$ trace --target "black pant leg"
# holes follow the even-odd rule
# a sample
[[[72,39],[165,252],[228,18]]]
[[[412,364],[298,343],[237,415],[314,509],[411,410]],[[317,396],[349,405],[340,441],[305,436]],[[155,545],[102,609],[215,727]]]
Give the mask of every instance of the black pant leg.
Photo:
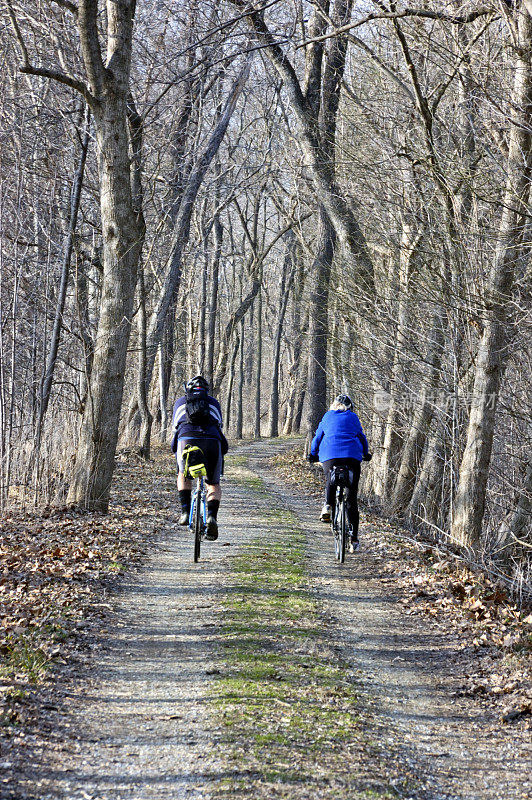
[[[332,459],[322,462],[322,466],[324,471],[326,481],[325,486],[325,503],[333,507],[335,499],[335,491],[331,484],[330,480],[331,468],[336,460]]]
[[[359,520],[358,497],[358,489],[361,467],[360,462],[354,460],[354,464],[350,464],[350,468],[353,472],[353,482],[349,490],[347,498],[347,507],[348,519],[352,526],[354,538],[358,538]]]

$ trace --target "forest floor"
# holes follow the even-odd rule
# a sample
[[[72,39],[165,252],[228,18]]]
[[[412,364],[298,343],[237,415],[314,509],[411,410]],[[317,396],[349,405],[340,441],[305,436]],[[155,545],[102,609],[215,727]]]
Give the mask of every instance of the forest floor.
[[[301,442],[282,439],[241,444],[228,457],[218,542],[203,544],[201,562],[193,564],[191,534],[178,526],[173,459],[161,451],[148,466],[126,456],[119,462],[109,516],[50,510],[41,516],[20,512],[2,520],[0,531],[1,656],[0,797],[21,800],[126,800],[269,798],[344,800],[390,798],[507,800],[532,797],[532,613],[516,606],[503,590],[430,545],[413,542],[404,531],[378,518],[363,514],[360,551],[337,565],[328,528],[318,521],[321,479],[300,460]]]

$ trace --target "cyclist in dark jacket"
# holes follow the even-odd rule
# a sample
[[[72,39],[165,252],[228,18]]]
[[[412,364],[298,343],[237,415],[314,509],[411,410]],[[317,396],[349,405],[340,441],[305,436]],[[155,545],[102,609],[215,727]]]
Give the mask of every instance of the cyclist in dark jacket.
[[[207,525],[206,538],[215,541],[218,537],[217,516],[221,498],[220,480],[224,456],[228,450],[228,444],[222,430],[222,414],[220,405],[216,399],[208,394],[208,415],[200,422],[192,422],[187,415],[187,398],[186,394],[176,400],[173,411],[172,424],[173,433],[172,450],[176,455],[178,470],[178,493],[182,511],[179,521],[180,525],[188,525],[191,501],[192,482],[184,477],[183,449],[188,445],[195,445],[201,449],[205,458],[207,493]],[[185,392],[202,391],[204,397],[209,390],[208,382],[201,376],[196,376],[185,384]]]
[[[335,488],[330,482],[331,468],[336,465],[343,465],[348,467],[353,477],[347,496],[347,506],[348,518],[352,527],[350,551],[358,549],[359,514],[357,497],[361,460],[371,460],[367,440],[358,417],[353,410],[353,403],[348,395],[340,394],[323,417],[312,441],[308,458],[312,462],[321,461],[326,476],[325,499],[320,518],[324,522],[329,523],[332,517],[335,495]]]

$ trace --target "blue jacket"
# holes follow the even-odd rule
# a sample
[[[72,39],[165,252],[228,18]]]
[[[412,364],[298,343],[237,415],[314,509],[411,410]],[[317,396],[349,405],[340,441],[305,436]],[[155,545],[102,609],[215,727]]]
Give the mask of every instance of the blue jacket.
[[[361,461],[363,456],[368,453],[368,442],[363,432],[359,418],[353,411],[329,410],[324,415],[319,425],[311,444],[310,452],[322,462],[332,459],[351,458]]]

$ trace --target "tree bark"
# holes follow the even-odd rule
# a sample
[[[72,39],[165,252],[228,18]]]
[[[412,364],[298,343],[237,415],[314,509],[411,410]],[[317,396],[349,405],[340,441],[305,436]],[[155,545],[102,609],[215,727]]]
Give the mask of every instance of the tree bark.
[[[57,297],[55,314],[48,356],[45,371],[41,381],[39,392],[36,430],[35,435],[35,456],[38,469],[39,452],[41,443],[42,428],[49,402],[59,347],[62,323],[68,285],[73,247],[81,196],[85,166],[89,143],[90,129],[90,110],[87,106],[85,121],[85,128],[82,141],[82,147],[78,166],[74,177],[71,194],[70,211],[64,252],[62,262],[60,284]]]
[[[286,249],[281,280],[279,309],[273,344],[273,352],[272,357],[273,361],[272,382],[269,409],[269,429],[268,434],[271,438],[279,436],[279,376],[281,345],[285,317],[292,283],[294,275],[295,261],[295,251],[296,239],[293,231],[288,231],[286,235]]]
[[[495,556],[499,563],[509,563],[513,553],[523,545],[528,549],[532,546],[532,462],[530,459],[526,467],[523,482],[518,492],[511,509],[505,516],[498,529]]]
[[[445,463],[442,442],[442,434],[441,425],[436,415],[434,415],[431,429],[428,437],[423,460],[408,509],[407,518],[417,525],[421,524],[430,527],[436,527],[442,525],[445,518],[446,509],[442,507],[442,491],[444,467]],[[437,401],[439,408],[445,408],[446,400],[446,393],[441,391]]]
[[[328,321],[328,306],[329,286],[336,236],[327,214],[324,210],[320,209],[319,216],[315,259],[312,269],[312,284],[309,311],[307,406],[306,432],[309,443],[327,407],[327,361]]]
[[[206,348],[206,364],[205,375],[211,387],[214,379],[214,365],[216,333],[216,323],[218,303],[219,269],[223,239],[223,228],[220,218],[220,213],[216,209],[213,224],[214,249],[212,259],[210,281],[210,291],[208,307],[207,333]]]
[[[261,391],[262,369],[262,292],[259,285],[257,302],[256,323],[256,349],[255,392],[254,439],[261,439]]]
[[[136,3],[125,0],[108,5],[107,24],[107,58],[104,66],[100,48],[97,18],[97,4],[92,0],[79,0],[78,17],[82,53],[94,100],[92,104],[100,162],[100,199],[103,245],[103,269],[101,309],[95,341],[95,350],[87,399],[67,502],[104,512],[108,509],[110,486],[113,473],[127,353],[138,265],[144,232],[133,199],[127,114],[133,21]]]
[[[390,403],[385,428],[383,448],[378,477],[379,487],[376,493],[384,502],[389,494],[398,457],[403,439],[399,431],[399,422],[401,397],[404,393],[404,374],[403,361],[407,352],[409,321],[409,294],[412,260],[416,247],[420,240],[420,235],[416,233],[408,222],[404,221],[400,247],[397,326],[390,384]]]
[[[427,434],[434,410],[435,394],[440,378],[442,351],[444,336],[441,313],[441,309],[436,309],[433,316],[428,353],[426,359],[426,372],[425,381],[422,387],[420,400],[414,415],[402,454],[396,482],[392,494],[390,506],[394,513],[401,513],[410,503],[414,489],[418,466],[425,443]]]
[[[243,438],[243,395],[244,373],[244,354],[245,332],[245,318],[242,318],[240,325],[240,340],[238,380],[237,403],[235,430],[235,438],[239,440]]]
[[[314,184],[316,195],[328,216],[340,243],[351,257],[355,268],[358,286],[361,293],[372,297],[374,293],[373,265],[363,233],[349,203],[343,196],[335,180],[329,156],[323,150],[324,143],[334,152],[334,139],[320,140],[316,127],[317,111],[315,103],[316,89],[311,96],[308,80],[305,94],[292,64],[276,41],[276,37],[268,28],[260,11],[248,14],[247,20],[265,47],[265,52],[281,78],[299,128],[298,139]],[[335,96],[326,120],[329,124],[331,115],[337,113],[333,103],[339,100],[342,74],[344,69],[347,40],[342,36],[337,36],[328,56],[330,68],[317,63],[321,58],[322,50],[316,50],[314,78],[310,85],[315,86],[322,73],[327,72],[328,78],[320,91],[326,86]],[[350,18],[352,0],[337,0],[330,16],[337,25]],[[249,12],[250,8],[246,0],[231,0],[232,4],[244,11]],[[315,14],[319,17],[321,8],[317,8]],[[329,3],[323,3],[326,9]]]
[[[196,166],[189,177],[180,202],[170,249],[171,253],[163,290],[158,300],[149,325],[148,342],[147,380],[151,381],[156,353],[160,342],[165,319],[172,299],[176,294],[181,280],[182,255],[189,236],[191,216],[198,191],[208,169],[222,141],[239,98],[249,74],[249,63],[233,86],[222,113],[206,147]]]

